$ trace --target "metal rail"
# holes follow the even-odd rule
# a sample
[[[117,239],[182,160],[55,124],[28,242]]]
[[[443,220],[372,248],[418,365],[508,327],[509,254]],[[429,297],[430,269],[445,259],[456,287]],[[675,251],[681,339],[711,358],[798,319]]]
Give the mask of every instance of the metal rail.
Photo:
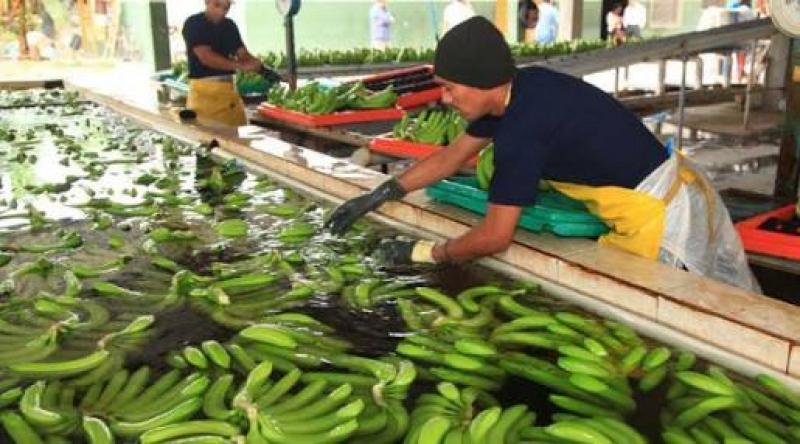
[[[721,27],[708,30],[688,33],[630,45],[598,50],[580,54],[549,59],[542,62],[534,62],[520,66],[543,66],[559,71],[578,76],[643,62],[651,62],[674,58],[681,59],[686,56],[700,53],[733,48],[740,48],[747,45],[754,40],[767,39],[778,32],[770,18],[766,18]]]
[[[689,55],[731,48],[739,48],[754,40],[768,38],[778,32],[769,18],[733,24],[704,31],[693,32],[612,48],[607,48],[564,56],[534,57],[517,58],[517,63],[519,67],[542,66],[577,76],[642,62],[652,62],[672,58],[680,58],[685,54]],[[362,75],[375,73],[418,65],[425,62],[403,62],[397,63],[299,67],[299,76],[304,77]]]

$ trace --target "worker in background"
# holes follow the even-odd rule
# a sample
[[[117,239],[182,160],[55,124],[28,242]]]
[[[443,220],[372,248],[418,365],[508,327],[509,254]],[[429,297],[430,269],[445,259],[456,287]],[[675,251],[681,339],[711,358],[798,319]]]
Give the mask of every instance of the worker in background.
[[[451,0],[445,8],[443,15],[443,26],[442,35],[446,34],[451,28],[476,15],[476,14],[469,0]]]
[[[734,22],[739,23],[756,19],[757,17],[756,12],[752,9],[750,0],[739,0],[735,6],[728,9],[734,13]],[[753,55],[746,50],[740,50],[735,52],[736,62],[736,78],[741,82],[746,82],[747,75],[746,70],[748,66],[748,54],[751,58]]]
[[[616,2],[606,16],[606,20],[608,35],[608,39],[612,42],[613,46],[619,46],[625,43],[626,37],[626,31],[623,22],[623,13],[624,5],[620,2]]]
[[[647,22],[647,10],[640,0],[629,0],[628,5],[624,8],[623,17],[623,25],[627,38],[642,38],[644,29]]]
[[[396,20],[388,9],[386,0],[376,0],[372,6],[369,14],[371,41],[371,48],[379,50],[385,50],[391,46],[391,29],[392,23]]]
[[[521,43],[529,43],[533,41],[533,34],[536,29],[536,22],[539,12],[536,8],[536,4],[531,0],[520,0],[517,5],[517,41]]]
[[[243,42],[236,24],[226,16],[231,6],[231,0],[205,0],[205,11],[191,16],[185,21],[182,33],[185,40],[189,67],[190,89],[187,101],[187,107],[195,111],[198,117],[231,126],[240,126],[247,123],[244,105],[235,87],[234,77],[235,71],[262,72],[262,63],[248,51]],[[277,77],[274,72],[267,70],[272,76]]]
[[[558,36],[559,22],[559,12],[552,4],[552,0],[536,0],[538,12],[538,18],[535,33],[536,43],[543,44],[551,44],[555,42]]]
[[[519,31],[519,38],[520,42],[528,44],[533,42],[534,40],[536,26],[538,19],[538,8],[533,0],[525,0],[519,3],[518,19],[520,24]]]
[[[423,160],[364,195],[344,203],[332,213],[325,226],[334,234],[344,233],[357,219],[388,201],[401,199],[409,192],[429,186],[456,173],[467,162],[493,141],[494,149],[486,215],[483,221],[462,236],[440,243],[394,239],[381,241],[374,254],[389,266],[423,263],[461,262],[505,251],[511,245],[523,207],[536,204],[539,180],[545,180],[557,191],[586,204],[588,210],[605,221],[611,232],[599,238],[599,243],[749,289],[759,288],[752,277],[740,241],[720,198],[703,173],[680,154],[669,157],[664,147],[632,112],[601,90],[580,79],[539,67],[517,69],[504,37],[488,20],[477,16],[452,29],[437,45],[434,64],[436,79],[444,86],[443,101],[470,122],[466,131],[448,147]],[[481,156],[481,167],[490,156]]]

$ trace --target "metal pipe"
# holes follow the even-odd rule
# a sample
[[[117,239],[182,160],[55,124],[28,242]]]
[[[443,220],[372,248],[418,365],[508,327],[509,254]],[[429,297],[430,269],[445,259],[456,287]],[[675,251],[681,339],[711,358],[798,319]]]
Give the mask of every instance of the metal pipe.
[[[752,98],[752,90],[756,74],[755,71],[755,64],[757,48],[757,40],[753,40],[751,47],[750,71],[748,77],[748,81],[746,89],[743,123],[744,130],[747,130],[749,126],[749,121],[751,112]]]
[[[686,90],[686,83],[687,69],[688,55],[684,54],[682,58],[682,73],[680,89],[679,93],[678,114],[677,143],[677,151],[681,151],[683,147],[683,134],[685,114]]]
[[[293,21],[293,15],[290,14],[286,16],[284,21],[287,51],[288,73],[289,86],[291,90],[295,90],[297,86],[297,80],[298,76],[297,63],[295,49],[295,43]]]

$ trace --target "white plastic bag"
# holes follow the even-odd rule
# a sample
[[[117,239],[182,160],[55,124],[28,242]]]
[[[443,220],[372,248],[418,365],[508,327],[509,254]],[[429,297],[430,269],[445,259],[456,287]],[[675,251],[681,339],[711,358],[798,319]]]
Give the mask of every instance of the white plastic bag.
[[[661,199],[666,199],[676,180],[680,180],[679,172],[682,167],[691,172],[692,180],[681,185],[667,203],[665,225],[665,230],[659,252],[659,261],[677,268],[685,268],[690,271],[754,292],[760,293],[760,288],[751,271],[739,236],[732,223],[727,209],[708,178],[697,166],[681,155],[674,155],[637,186],[636,190]]]

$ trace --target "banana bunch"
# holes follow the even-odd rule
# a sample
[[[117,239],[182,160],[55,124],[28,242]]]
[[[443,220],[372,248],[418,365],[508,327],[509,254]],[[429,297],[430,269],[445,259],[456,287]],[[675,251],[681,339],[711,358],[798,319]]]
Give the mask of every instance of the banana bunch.
[[[424,374],[430,379],[450,382],[487,391],[497,391],[502,387],[506,373],[495,361],[499,356],[496,348],[492,344],[477,337],[463,337],[450,342],[438,338],[432,334],[424,334],[418,333],[406,337],[395,349],[398,354],[419,363],[423,363],[428,366]]]
[[[420,112],[415,118],[407,114],[394,126],[392,134],[394,138],[427,144],[447,145],[455,141],[466,129],[467,123],[458,113],[450,109],[444,110],[431,109]]]
[[[18,443],[28,443],[43,442],[43,436],[50,442],[55,439],[65,442],[82,434],[92,443],[114,443],[114,436],[125,438],[137,437],[145,432],[152,433],[160,427],[184,421],[192,417],[202,407],[202,397],[210,383],[209,378],[199,373],[192,373],[182,378],[177,370],[167,373],[149,387],[150,367],[142,367],[132,374],[125,369],[117,370],[109,381],[97,381],[87,388],[56,380],[49,382],[40,380],[27,387],[18,399],[18,413],[5,412],[0,420],[9,435]],[[195,430],[178,433],[169,427],[166,435],[175,437],[201,433]],[[160,442],[160,440],[147,440],[143,437],[141,442]],[[227,425],[228,430],[234,426]],[[229,437],[235,433],[228,432]]]
[[[380,91],[374,92],[370,91],[363,87],[363,83],[356,83],[361,87],[356,92],[351,94],[348,98],[348,107],[354,109],[377,109],[390,108],[394,106],[397,100],[397,95],[390,86]]]
[[[279,240],[286,244],[297,244],[306,242],[317,233],[318,229],[317,227],[309,223],[301,221],[297,221],[281,229],[277,236]]]
[[[348,109],[377,109],[394,107],[397,99],[396,93],[389,87],[384,90],[375,92],[370,91],[360,82],[345,84],[332,88],[326,88],[315,82],[311,82],[293,91],[285,87],[272,87],[267,95],[267,102],[279,107],[314,115],[328,114]]]
[[[535,421],[536,413],[528,411],[528,407],[522,404],[503,409],[490,396],[474,388],[466,388],[460,391],[454,384],[443,382],[437,385],[437,393],[427,393],[419,397],[411,414],[410,428],[404,442],[409,444],[424,443],[495,443],[500,444],[517,442],[520,430],[531,425]]]
[[[58,230],[54,233],[45,233],[48,240],[42,244],[24,242],[26,243],[8,242],[0,244],[0,251],[32,253],[53,253],[80,248],[83,244],[83,237],[78,233],[74,231],[62,230]]]
[[[0,356],[6,371],[22,378],[58,378],[75,377],[80,380],[79,375],[104,371],[108,373],[121,364],[125,352],[137,349],[149,340],[154,319],[152,315],[135,315],[119,316],[114,321],[108,309],[95,301],[64,296],[54,297],[40,294],[37,298],[15,302],[15,309],[5,311],[0,319]],[[131,320],[124,319],[132,316]]]
[[[416,290],[409,287],[407,283],[395,281],[389,282],[375,278],[361,279],[359,283],[349,285],[344,288],[341,293],[342,298],[348,306],[357,309],[368,309],[385,302],[390,301],[395,301],[401,298],[408,297],[412,297],[416,295]]]
[[[514,319],[499,326],[492,331],[489,341],[508,353],[500,361],[500,367],[511,373],[531,380],[554,390],[549,399],[556,406],[571,413],[589,416],[610,416],[621,417],[635,410],[636,406],[628,378],[629,373],[638,367],[643,357],[647,358],[645,367],[647,371],[661,368],[669,357],[669,349],[666,354],[656,349],[647,356],[643,356],[642,349],[646,353],[642,340],[628,328],[612,322],[603,323],[572,312],[562,311],[552,313],[532,308],[517,301],[511,296],[502,296],[498,302],[499,307]],[[512,350],[519,349],[544,349],[558,354],[555,363]]]
[[[734,382],[723,370],[715,366],[708,366],[705,372],[683,369],[674,371],[673,381],[667,393],[668,403],[666,409],[662,410],[661,421],[664,426],[662,437],[666,443],[701,442],[718,442],[736,440],[761,443],[785,443],[796,442],[800,437],[800,399],[777,380],[767,375],[758,375],[755,386]]]
[[[535,427],[531,426],[523,428],[519,431],[519,438],[533,442],[562,442],[592,444],[646,444],[647,440],[637,431],[621,420],[605,416],[587,418],[565,414],[554,414],[555,423],[545,427]]]
[[[363,379],[356,375],[341,373],[304,373],[296,367],[283,371],[283,376],[272,379],[274,367],[272,362],[265,360],[251,368],[238,388],[233,390],[234,375],[228,373],[215,381],[205,396],[203,410],[206,416],[215,420],[242,424],[247,426],[247,442],[262,443],[344,442],[352,438],[361,442],[388,443],[393,442],[404,434],[407,423],[407,415],[399,400],[394,398],[381,399],[379,404],[373,401],[373,390],[360,388]],[[407,386],[413,381],[413,364],[410,371],[400,371]]]

